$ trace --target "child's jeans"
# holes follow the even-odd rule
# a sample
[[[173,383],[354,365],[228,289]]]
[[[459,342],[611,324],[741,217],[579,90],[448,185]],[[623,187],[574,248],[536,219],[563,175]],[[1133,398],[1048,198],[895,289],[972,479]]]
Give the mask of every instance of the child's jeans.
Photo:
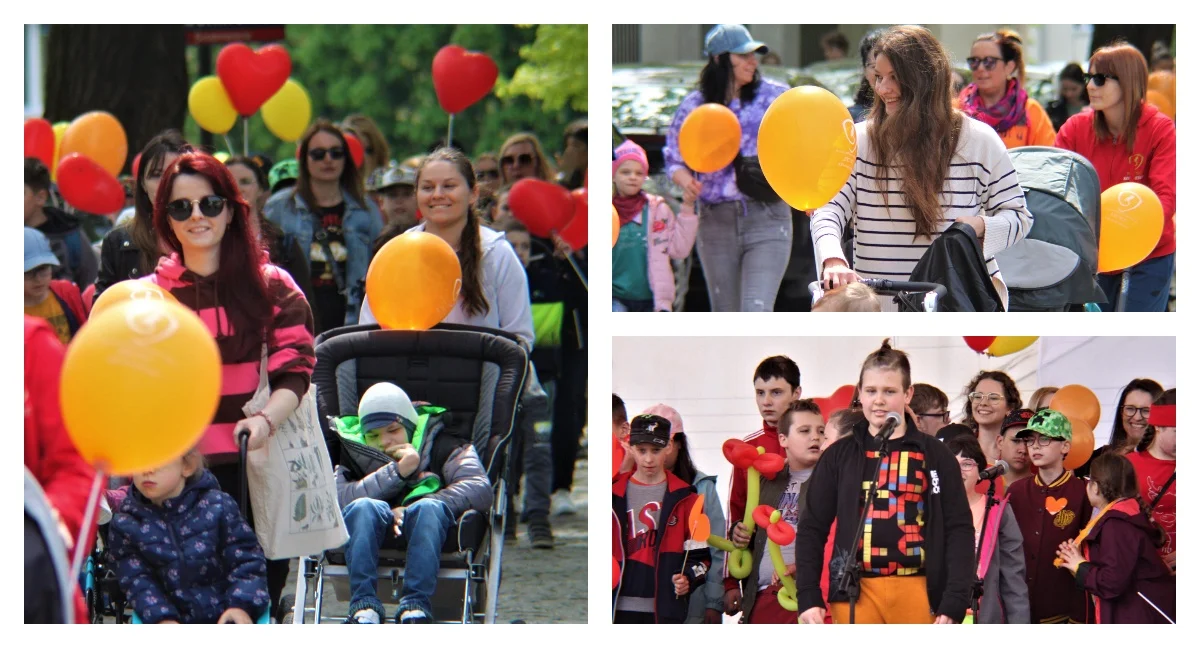
[[[419,608],[431,613],[431,599],[436,587],[441,552],[448,530],[455,522],[447,505],[439,500],[427,498],[417,501],[406,508],[403,515],[402,535],[407,538],[406,564],[400,609]],[[380,547],[393,534],[394,518],[391,507],[385,502],[368,498],[352,501],[342,512],[350,536],[346,546],[346,558],[351,587],[351,601],[350,614],[363,609],[375,609],[383,617],[383,607],[376,594],[377,572]]]

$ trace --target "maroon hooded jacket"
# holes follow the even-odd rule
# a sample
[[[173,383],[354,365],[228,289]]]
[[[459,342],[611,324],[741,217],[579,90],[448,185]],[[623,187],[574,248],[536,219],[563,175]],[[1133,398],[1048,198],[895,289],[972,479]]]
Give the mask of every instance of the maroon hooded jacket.
[[[1158,532],[1142,511],[1136,499],[1125,499],[1117,502],[1098,520],[1084,540],[1083,547],[1086,562],[1081,563],[1075,576],[1076,584],[1091,594],[1099,623],[1134,624],[1169,623],[1155,608],[1155,606],[1172,619],[1176,620],[1176,580],[1160,556],[1155,542]]]

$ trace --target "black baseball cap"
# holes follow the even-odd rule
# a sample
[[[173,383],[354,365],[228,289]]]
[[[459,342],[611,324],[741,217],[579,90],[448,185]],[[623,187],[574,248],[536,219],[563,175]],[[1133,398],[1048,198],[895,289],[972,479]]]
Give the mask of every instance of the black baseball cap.
[[[631,446],[648,443],[660,448],[664,448],[669,444],[671,425],[670,421],[661,416],[649,414],[642,414],[635,417],[631,422],[631,429],[629,440]]]
[[[970,427],[963,424],[953,423],[943,427],[936,432],[935,437],[940,441],[945,442],[952,438],[959,436],[959,435],[974,436],[974,434]]]
[[[1023,430],[1035,414],[1031,409],[1015,409],[1007,414],[1002,424],[1002,432],[1007,432],[1011,427],[1018,426]]]

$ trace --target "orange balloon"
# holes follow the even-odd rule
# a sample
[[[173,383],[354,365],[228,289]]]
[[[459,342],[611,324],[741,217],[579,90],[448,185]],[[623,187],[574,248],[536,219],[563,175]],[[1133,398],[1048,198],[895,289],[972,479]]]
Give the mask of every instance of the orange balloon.
[[[1173,101],[1163,92],[1156,90],[1148,90],[1146,96],[1146,102],[1156,107],[1164,114],[1173,120],[1175,119],[1175,109]]]
[[[758,140],[759,161],[767,181],[777,194],[793,208],[808,211],[825,205],[840,191],[854,168],[857,151],[857,134],[855,125],[847,109],[836,95],[822,88],[811,86],[803,86],[786,91],[774,100],[765,113],[759,129]]]
[[[1154,90],[1159,92],[1166,96],[1171,102],[1173,106],[1176,99],[1176,74],[1170,71],[1160,70],[1150,74],[1147,81],[1147,86],[1148,90]]]
[[[717,171],[729,165],[740,151],[742,131],[736,115],[724,105],[713,103],[706,103],[693,110],[684,121],[679,134],[679,150],[684,161],[690,169],[702,173],[709,173]]]
[[[93,305],[89,316],[93,318],[114,305],[132,300],[151,300],[177,302],[170,292],[149,281],[139,280],[126,280],[114,284],[104,291]]]
[[[127,156],[127,140],[125,131],[117,119],[112,115],[103,111],[92,111],[79,116],[71,123],[63,134],[60,155],[63,159],[72,153],[79,153],[89,158],[115,177],[121,172]]]
[[[1064,461],[1064,469],[1073,470],[1080,467],[1089,460],[1095,449],[1095,442],[1092,427],[1083,419],[1068,415],[1071,425],[1072,437],[1070,450]]]
[[[620,222],[618,213],[614,205],[612,208],[612,245],[614,248],[619,236]]]
[[[1101,412],[1101,405],[1099,400],[1089,388],[1075,383],[1061,388],[1053,397],[1049,405],[1050,409],[1060,412],[1069,417],[1073,417],[1086,422],[1089,428],[1094,428],[1099,423]]]
[[[459,298],[462,282],[461,268],[458,259],[450,245],[436,235],[421,231],[402,234],[385,244],[371,263],[366,276],[366,290],[372,312],[383,329],[426,330],[442,321],[453,309]]]
[[[1157,195],[1147,186],[1131,182],[1111,186],[1101,194],[1101,224],[1099,242],[1098,271],[1103,272],[1119,271],[1142,262],[1153,250],[1161,236],[1164,225],[1163,207]]]

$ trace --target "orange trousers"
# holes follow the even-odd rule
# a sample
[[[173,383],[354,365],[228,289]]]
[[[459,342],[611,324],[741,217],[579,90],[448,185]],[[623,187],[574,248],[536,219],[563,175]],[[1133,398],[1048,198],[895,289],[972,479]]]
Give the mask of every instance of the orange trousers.
[[[937,616],[931,612],[926,589],[926,578],[922,576],[890,576],[864,578],[860,580],[860,594],[856,609],[856,624],[932,624]],[[849,624],[850,603],[830,603],[834,624]]]

